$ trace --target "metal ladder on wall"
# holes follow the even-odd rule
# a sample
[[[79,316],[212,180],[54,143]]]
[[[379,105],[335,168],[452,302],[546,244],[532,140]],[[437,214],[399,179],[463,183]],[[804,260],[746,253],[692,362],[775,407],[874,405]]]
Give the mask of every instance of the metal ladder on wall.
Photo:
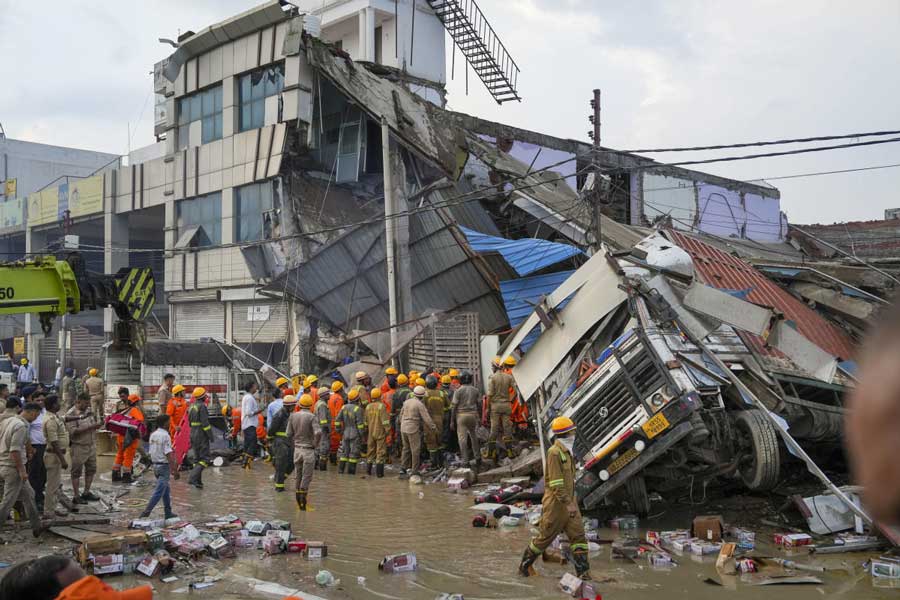
[[[427,0],[467,60],[498,104],[513,100],[521,101],[516,88],[520,70],[474,0]]]

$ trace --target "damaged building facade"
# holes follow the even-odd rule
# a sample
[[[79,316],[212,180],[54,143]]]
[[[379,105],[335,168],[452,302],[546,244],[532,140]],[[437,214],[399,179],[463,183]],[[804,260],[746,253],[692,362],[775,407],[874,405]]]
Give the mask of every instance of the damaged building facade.
[[[383,2],[372,1],[288,4],[273,0],[202,30],[181,34],[176,51],[155,67],[158,143],[102,177],[102,254],[106,273],[144,260],[152,263],[158,283],[158,308],[149,334],[178,340],[223,339],[288,372],[310,372],[364,353],[385,362],[399,347],[417,338],[406,357],[412,366],[454,362],[477,370],[499,345],[501,337],[524,320],[535,300],[549,293],[591,256],[594,225],[585,186],[594,167],[609,174],[600,229],[604,243],[614,248],[631,248],[654,226],[756,244],[784,243],[787,227],[776,188],[658,164],[641,156],[591,146],[446,110],[445,31],[452,16],[437,1]],[[446,321],[443,335],[458,335],[461,349],[440,357],[435,328]],[[28,252],[41,248],[54,231],[29,226]],[[111,332],[113,315],[107,314],[103,327]],[[38,328],[27,330],[37,348]]]

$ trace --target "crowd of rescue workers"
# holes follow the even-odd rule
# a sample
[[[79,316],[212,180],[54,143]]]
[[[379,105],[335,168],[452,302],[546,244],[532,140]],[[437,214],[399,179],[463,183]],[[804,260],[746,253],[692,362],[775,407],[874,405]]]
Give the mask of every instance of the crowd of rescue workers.
[[[355,476],[362,461],[368,477],[384,478],[386,463],[398,466],[400,479],[413,478],[445,468],[469,467],[479,471],[484,460],[491,465],[516,456],[516,440],[528,427],[528,406],[518,398],[512,371],[516,359],[495,357],[484,394],[475,384],[472,373],[451,368],[442,373],[435,369],[402,373],[390,366],[377,386],[366,371],[358,371],[348,385],[336,371],[322,381],[316,375],[279,377],[263,401],[256,381],[247,384],[238,407],[223,403],[199,385],[189,390],[168,373],[157,393],[158,415],[152,420],[145,413],[142,397],[121,386],[114,410],[105,416],[106,385],[95,367],[78,380],[73,369],[60,370],[52,387],[39,384],[26,358],[17,366],[15,390],[0,383],[0,399],[7,407],[0,417],[0,478],[4,483],[0,519],[5,523],[14,507],[27,517],[37,538],[54,518],[78,511],[78,505],[100,500],[91,490],[97,471],[97,435],[102,428],[115,434],[116,452],[111,474],[112,483],[132,483],[136,460],[154,471],[156,486],[141,516],[146,518],[161,501],[166,519],[176,517],[171,507],[170,478],[180,479],[180,470],[189,471],[188,484],[203,490],[203,471],[212,465],[215,436],[211,415],[224,417],[226,447],[247,471],[259,460],[272,464],[275,493],[285,493],[289,476],[294,475],[296,504],[301,512],[308,509],[314,471],[327,471],[330,463],[342,475]],[[561,532],[568,536],[575,569],[581,578],[589,578],[588,549],[574,488],[575,462],[572,457],[575,423],[561,416],[550,425],[554,440],[547,453],[540,533],[526,547],[518,570],[523,576],[533,573],[532,565]],[[70,502],[63,489],[62,475],[68,469],[72,493]],[[485,449],[479,441],[478,427],[491,427]]]

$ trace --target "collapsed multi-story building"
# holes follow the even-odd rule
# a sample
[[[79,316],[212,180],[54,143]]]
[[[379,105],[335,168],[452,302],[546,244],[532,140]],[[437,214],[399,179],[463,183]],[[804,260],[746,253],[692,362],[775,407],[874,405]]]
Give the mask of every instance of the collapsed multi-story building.
[[[70,185],[65,192],[69,206],[80,197],[92,199],[63,221],[57,217],[63,192],[55,186],[28,196],[25,251],[33,253],[69,233],[80,236],[82,252],[91,253],[109,274],[123,266],[152,265],[157,283],[157,306],[148,324],[150,334],[180,340],[223,339],[291,372],[307,371],[360,352],[359,340],[383,357],[416,332],[417,318],[437,312],[467,315],[468,356],[478,355],[478,336],[506,331],[516,324],[524,297],[551,291],[563,272],[581,265],[597,233],[612,247],[630,246],[642,236],[633,228],[658,224],[761,244],[782,243],[788,230],[776,189],[764,183],[746,183],[656,163],[647,159],[445,110],[448,46],[459,52],[497,102],[520,100],[519,69],[475,4],[444,0],[372,0],[284,3],[274,0],[211,26],[179,35],[174,53],[154,67],[157,144],[131,154],[125,165]],[[603,170],[606,202],[598,224],[583,188],[599,184],[588,173]],[[39,328],[28,322],[29,355],[51,361],[56,343],[53,332],[41,351]],[[110,333],[114,316],[107,310],[103,328]],[[578,106],[585,100],[565,98],[560,101]]]

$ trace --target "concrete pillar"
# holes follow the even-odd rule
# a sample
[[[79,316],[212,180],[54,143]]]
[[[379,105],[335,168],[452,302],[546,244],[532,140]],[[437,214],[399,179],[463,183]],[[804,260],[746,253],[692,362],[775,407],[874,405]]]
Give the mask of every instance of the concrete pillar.
[[[24,314],[27,357],[36,370],[39,368],[39,351],[40,343],[44,336],[40,326],[39,320],[37,314]],[[30,227],[26,227],[26,255],[34,252],[39,253],[45,249],[47,244],[47,236],[46,232],[35,231]],[[37,373],[39,377],[46,374]]]
[[[376,59],[375,52],[375,32],[376,24],[374,8],[370,7],[366,7],[363,11],[365,14],[365,60],[374,63]],[[362,36],[360,42],[362,45]],[[361,44],[361,51],[363,47]]]
[[[116,274],[120,268],[129,266],[129,255],[126,251],[129,247],[129,220],[127,214],[116,214],[111,202],[106,204],[104,219],[104,274]],[[104,332],[107,339],[111,338],[115,317],[114,309],[104,308]]]

